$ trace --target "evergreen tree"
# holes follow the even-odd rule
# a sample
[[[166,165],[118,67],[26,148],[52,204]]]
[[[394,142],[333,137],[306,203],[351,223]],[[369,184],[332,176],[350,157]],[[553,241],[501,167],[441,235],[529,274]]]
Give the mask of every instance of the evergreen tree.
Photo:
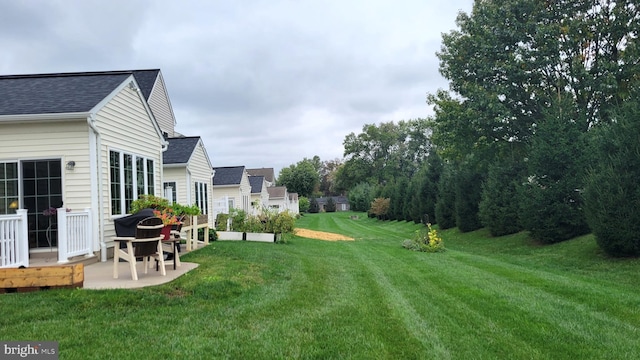
[[[436,221],[441,229],[448,229],[456,226],[455,207],[456,194],[455,185],[456,172],[454,168],[451,164],[448,164],[443,167],[443,171],[438,183],[438,192],[435,210]]]
[[[483,178],[479,172],[472,166],[464,166],[457,173],[455,184],[455,199],[456,225],[461,232],[467,232],[476,230],[482,227],[479,216],[479,204],[481,199],[482,183]]]
[[[553,243],[569,239],[589,232],[582,206],[583,201],[580,192],[583,186],[586,146],[579,122],[573,121],[578,115],[572,108],[571,103],[559,99],[552,107],[542,123],[540,123],[532,142],[528,163],[528,181],[524,187],[521,199],[521,215],[524,228],[530,232],[532,238],[545,243]]]
[[[316,198],[311,198],[309,206],[309,213],[319,213],[320,209],[319,204]]]
[[[640,92],[635,92],[634,96],[627,100],[617,113],[617,121],[596,131],[594,138],[595,161],[587,177],[585,189],[585,207],[588,223],[596,238],[598,245],[607,253],[614,256],[635,256],[640,255],[640,212],[637,208],[640,204],[640,188],[637,183],[640,178],[640,104],[637,100]]]
[[[482,197],[479,208],[480,219],[483,225],[489,229],[492,236],[500,236],[515,233],[522,230],[519,218],[519,190],[525,180],[525,168],[521,162],[511,161],[506,161],[493,164],[489,167],[487,178],[482,187]]]

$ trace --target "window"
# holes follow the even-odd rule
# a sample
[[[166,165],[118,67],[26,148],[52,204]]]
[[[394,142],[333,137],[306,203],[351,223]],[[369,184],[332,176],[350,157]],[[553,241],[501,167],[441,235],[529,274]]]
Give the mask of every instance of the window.
[[[203,215],[208,213],[208,196],[207,183],[195,182],[195,203],[200,209]]]
[[[164,197],[168,199],[171,203],[176,203],[177,201],[176,182],[165,182],[163,185],[164,193]]]
[[[228,207],[229,211],[230,211],[235,208],[235,199],[233,198],[228,198]]]
[[[141,195],[146,194],[154,194],[154,183],[153,160],[117,151],[111,150],[109,155],[110,163],[111,214],[114,215],[124,214],[128,212],[133,201]]]
[[[18,163],[0,163],[0,215],[5,214],[13,214],[19,208],[18,193]]]

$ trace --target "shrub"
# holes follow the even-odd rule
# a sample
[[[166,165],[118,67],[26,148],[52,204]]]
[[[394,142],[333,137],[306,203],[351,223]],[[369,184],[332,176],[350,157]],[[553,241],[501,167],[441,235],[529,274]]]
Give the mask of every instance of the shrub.
[[[379,219],[386,219],[389,210],[390,204],[390,198],[377,198],[372,201],[369,212],[371,214]]]
[[[417,251],[434,253],[432,252],[440,252],[445,251],[444,244],[442,239],[439,235],[436,230],[432,228],[431,224],[427,223],[427,228],[422,230],[417,230],[415,234],[413,239],[410,240],[408,239],[403,242],[402,246],[410,250]]]
[[[363,182],[358,184],[351,189],[348,194],[348,198],[351,210],[356,211],[360,211],[364,212],[369,210],[371,202],[374,200],[374,194],[376,190],[374,186],[367,182]]]
[[[306,197],[300,197],[299,200],[299,213],[301,213],[301,214],[309,211],[310,206],[310,202],[308,198]]]
[[[167,199],[159,197],[152,195],[140,195],[137,200],[132,201],[130,210],[131,214],[136,214],[141,210],[149,208],[152,209],[156,209],[161,211],[166,208],[171,207]]]
[[[229,214],[219,213],[216,218],[215,229],[218,231],[227,231],[227,221],[229,218]]]

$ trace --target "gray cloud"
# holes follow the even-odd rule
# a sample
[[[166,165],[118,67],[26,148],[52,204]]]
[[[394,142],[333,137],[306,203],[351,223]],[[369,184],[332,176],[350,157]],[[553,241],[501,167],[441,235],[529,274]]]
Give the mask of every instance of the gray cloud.
[[[425,102],[426,94],[448,86],[439,74],[436,53],[440,47],[441,33],[454,29],[457,12],[471,10],[472,0],[431,1],[405,0],[342,1],[334,0],[305,1],[271,0],[216,1],[126,0],[103,1],[93,0],[22,1],[0,0],[0,72],[5,74],[157,68],[162,69],[181,134],[202,136],[214,166],[241,165],[281,169],[306,157],[317,155],[326,160],[342,157],[342,141],[349,132],[359,132],[364,124],[429,116],[430,112]]]

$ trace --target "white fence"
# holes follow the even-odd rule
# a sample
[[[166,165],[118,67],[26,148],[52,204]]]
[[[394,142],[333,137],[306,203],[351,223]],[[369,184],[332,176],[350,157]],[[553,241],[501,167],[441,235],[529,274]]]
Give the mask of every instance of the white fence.
[[[28,234],[27,215],[27,210],[19,209],[15,215],[4,215],[0,216],[0,268],[25,266],[26,268],[29,264]]]
[[[57,210],[58,232],[58,263],[64,263],[68,262],[70,258],[83,255],[88,257],[93,256],[91,240],[92,236],[92,225],[91,212],[89,208],[84,209],[84,211],[74,212],[68,212],[63,208]]]

